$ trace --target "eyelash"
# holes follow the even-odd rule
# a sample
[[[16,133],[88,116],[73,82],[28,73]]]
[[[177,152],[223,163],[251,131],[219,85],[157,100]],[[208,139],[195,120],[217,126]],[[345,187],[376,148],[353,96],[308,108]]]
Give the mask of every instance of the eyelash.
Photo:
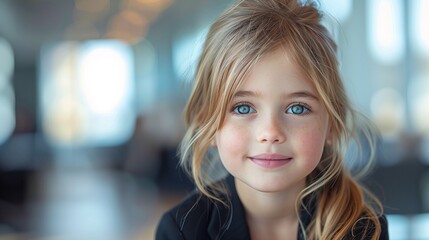
[[[298,114],[293,114],[296,115],[305,115],[311,112],[311,107],[307,104],[302,102],[298,102],[290,105],[286,108],[285,112],[286,114],[289,110],[290,109],[295,106],[300,106],[304,107],[306,111],[304,113]],[[253,109],[254,109],[253,105],[251,103],[247,102],[241,102],[234,105],[233,106],[231,110],[231,111],[233,114],[242,115],[247,115],[245,114],[236,112],[237,108],[241,106],[248,106]],[[247,114],[249,114],[248,112]],[[256,110],[255,111],[256,113]]]
[[[236,109],[238,109],[238,107],[243,106],[248,106],[253,109],[254,109],[253,105],[251,103],[247,102],[242,102],[238,103],[234,105],[233,106],[231,110],[231,111],[233,114],[242,115],[247,115],[245,114],[244,114],[236,112]]]
[[[306,112],[299,114],[293,114],[296,115],[305,115],[311,112],[311,108],[308,104],[300,102],[296,102],[298,103],[294,103],[289,106],[286,110],[286,112],[290,111],[288,110],[295,106],[301,106],[305,108],[306,110]]]

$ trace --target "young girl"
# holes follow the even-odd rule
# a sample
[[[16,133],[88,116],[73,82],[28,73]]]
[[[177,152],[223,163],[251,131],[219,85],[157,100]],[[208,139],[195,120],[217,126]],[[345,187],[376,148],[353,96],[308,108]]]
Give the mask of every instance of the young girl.
[[[336,46],[325,27],[321,23],[321,16],[314,4],[296,0],[241,0],[220,16],[210,29],[198,67],[193,91],[185,111],[188,129],[182,143],[182,164],[190,171],[198,190],[176,207],[164,214],[157,230],[156,239],[327,239],[388,239],[387,224],[377,200],[365,191],[343,168],[344,151],[349,139],[355,135],[352,129],[353,112],[348,102],[338,69],[336,55]],[[213,180],[213,168],[220,161],[229,175],[218,181]],[[220,159],[213,157],[212,150],[219,155]]]

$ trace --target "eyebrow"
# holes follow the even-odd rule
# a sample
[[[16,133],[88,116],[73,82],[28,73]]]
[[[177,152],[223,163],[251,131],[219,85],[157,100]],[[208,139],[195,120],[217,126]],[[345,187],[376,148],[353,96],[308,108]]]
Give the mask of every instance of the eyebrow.
[[[291,97],[308,98],[310,98],[317,101],[320,99],[315,95],[310,92],[306,91],[298,91],[300,92],[295,92],[288,95],[286,96]]]
[[[235,98],[240,97],[257,97],[261,95],[261,94],[256,92],[250,91],[239,91],[235,93],[233,97]]]
[[[309,98],[318,101],[319,99],[317,96],[308,91],[298,91],[296,92],[295,92],[287,94],[283,94],[282,97],[283,98],[287,99],[288,98]],[[239,91],[235,93],[233,97],[235,98],[246,97],[258,97],[262,95],[262,94],[258,92],[248,91]]]

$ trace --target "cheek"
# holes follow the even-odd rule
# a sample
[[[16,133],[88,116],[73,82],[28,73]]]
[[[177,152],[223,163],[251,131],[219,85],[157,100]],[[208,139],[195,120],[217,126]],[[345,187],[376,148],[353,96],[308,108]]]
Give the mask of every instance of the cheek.
[[[301,153],[305,160],[305,164],[310,168],[315,167],[319,162],[321,158],[324,148],[326,135],[325,131],[318,129],[306,129],[305,132],[301,133],[301,137],[299,143],[298,141],[299,146],[297,146],[297,150]]]
[[[238,158],[246,154],[248,143],[248,134],[246,130],[241,128],[237,126],[224,126],[216,135],[216,143],[219,154],[223,162],[228,162],[232,161],[232,158]]]
[[[301,151],[307,153],[307,155],[313,155],[318,156],[322,153],[324,145],[324,138],[323,138],[312,133],[306,133],[301,140],[300,144],[300,148],[303,150]]]

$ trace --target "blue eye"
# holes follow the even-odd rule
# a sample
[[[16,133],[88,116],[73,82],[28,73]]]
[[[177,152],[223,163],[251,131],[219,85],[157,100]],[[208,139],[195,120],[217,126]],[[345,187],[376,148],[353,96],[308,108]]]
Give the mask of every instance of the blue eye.
[[[293,105],[287,109],[286,113],[290,114],[294,114],[301,115],[306,113],[309,112],[309,109],[303,105],[301,104],[297,104]]]
[[[256,112],[252,107],[247,104],[243,104],[239,105],[235,107],[234,107],[233,111],[238,114],[247,114]]]

